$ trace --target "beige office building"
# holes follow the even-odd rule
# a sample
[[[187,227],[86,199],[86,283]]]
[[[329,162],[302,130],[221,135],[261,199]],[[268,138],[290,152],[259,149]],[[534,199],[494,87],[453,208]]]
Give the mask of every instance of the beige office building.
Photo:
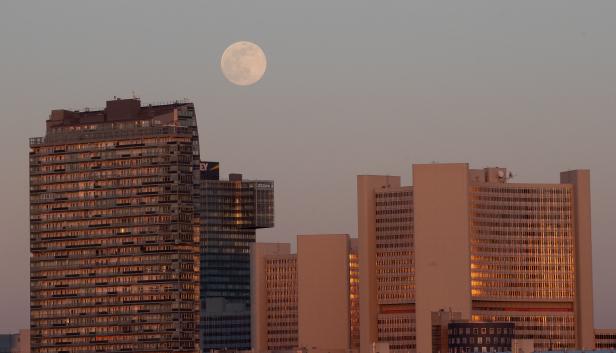
[[[537,350],[573,348],[594,349],[592,286],[589,172],[585,169],[561,173],[560,184],[522,184],[509,182],[507,172],[504,168],[469,169],[468,164],[427,164],[413,166],[413,186],[402,186],[399,177],[385,176],[358,176],[358,230],[359,234],[361,353],[370,353],[374,342],[388,342],[392,352],[432,353],[432,313],[444,310],[460,313],[462,318],[477,321],[502,321],[515,323],[516,339],[532,339]]]
[[[297,254],[291,254],[289,244],[255,243],[251,248],[252,335],[253,349],[256,353],[264,352],[302,350],[314,352],[346,352],[358,344],[358,281],[356,243],[346,235],[300,235],[297,239]]]
[[[595,329],[595,343],[597,349],[609,349],[613,350],[616,349],[616,329],[612,328],[602,328],[600,329]]]

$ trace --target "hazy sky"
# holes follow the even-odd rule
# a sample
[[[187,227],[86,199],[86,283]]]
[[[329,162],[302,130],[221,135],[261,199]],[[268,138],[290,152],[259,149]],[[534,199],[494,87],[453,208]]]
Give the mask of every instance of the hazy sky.
[[[187,97],[196,103],[203,159],[220,160],[223,172],[243,172],[247,177],[273,179],[276,183],[276,228],[258,233],[261,241],[294,241],[295,234],[325,232],[356,234],[356,175],[365,173],[400,175],[409,184],[412,162],[469,162],[473,167],[502,166],[514,171],[516,181],[556,182],[562,169],[591,168],[596,326],[616,326],[616,271],[614,266],[616,198],[616,1],[362,1],[354,0],[264,1],[24,1],[0,0],[0,156],[2,171],[0,218],[0,333],[28,326],[28,137],[44,135],[44,122],[52,108],[100,107],[113,96],[130,97],[134,91],[145,103]],[[262,81],[251,87],[232,86],[219,71],[219,59],[226,46],[241,39],[259,43],[268,57],[268,69]]]

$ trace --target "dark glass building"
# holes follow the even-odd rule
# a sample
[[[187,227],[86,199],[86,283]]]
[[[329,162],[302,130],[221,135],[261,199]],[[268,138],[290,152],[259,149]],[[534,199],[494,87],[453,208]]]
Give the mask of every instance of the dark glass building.
[[[13,334],[0,334],[0,353],[12,353],[16,344],[17,336],[19,335]]]
[[[515,324],[510,322],[452,322],[448,324],[448,353],[505,352],[511,352],[512,348],[512,340],[514,337]]]
[[[273,199],[274,186],[272,181],[243,180],[241,174],[229,174],[229,180],[219,180],[219,164],[215,162],[201,162],[201,297],[201,341],[204,352],[215,350],[246,350],[251,348],[250,335],[250,266],[249,247],[256,239],[256,229],[274,227]]]
[[[198,339],[199,307],[199,218],[197,203],[199,199],[199,147],[194,105],[188,102],[141,106],[139,99],[113,99],[104,109],[79,111],[53,110],[47,123],[46,136],[30,139],[31,344],[33,353],[132,352],[164,353],[173,352],[196,353],[200,351]]]

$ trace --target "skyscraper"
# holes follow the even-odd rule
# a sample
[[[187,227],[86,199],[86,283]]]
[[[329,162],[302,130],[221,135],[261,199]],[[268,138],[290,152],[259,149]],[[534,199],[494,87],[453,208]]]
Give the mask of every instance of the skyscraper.
[[[139,351],[144,352],[198,352],[199,292],[199,221],[194,198],[199,195],[199,148],[194,106],[188,102],[141,106],[138,99],[115,99],[107,102],[105,109],[79,111],[55,110],[50,113],[45,137],[30,139],[31,289],[31,339],[33,352],[50,353]]]
[[[373,342],[386,341],[395,352],[432,352],[432,313],[447,310],[460,313],[462,318],[474,321],[511,322],[515,323],[515,339],[532,339],[537,350],[594,347],[592,287],[589,172],[585,170],[562,172],[560,184],[512,184],[504,168],[471,169],[465,164],[428,164],[413,166],[413,186],[401,187],[399,177],[381,176],[358,176],[361,350],[368,353]]]
[[[229,180],[219,180],[219,162],[201,162],[201,308],[201,338],[203,351],[226,349],[251,349],[250,286],[250,259],[249,250],[250,244],[255,242],[256,229],[274,227],[274,181],[244,180],[241,174],[229,174]]]

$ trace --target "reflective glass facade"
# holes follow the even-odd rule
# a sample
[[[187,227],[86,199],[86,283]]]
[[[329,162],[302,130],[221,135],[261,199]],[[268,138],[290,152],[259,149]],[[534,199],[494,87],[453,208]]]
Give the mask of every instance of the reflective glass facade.
[[[184,102],[141,107],[138,99],[109,101],[105,110],[80,112],[52,111],[45,137],[30,139],[31,286],[31,333],[32,351],[60,353],[137,351],[142,352],[198,352],[199,292],[199,219],[195,205],[198,184],[199,150],[197,130],[193,104]]]
[[[471,283],[473,302],[473,320],[507,321],[516,323],[516,339],[534,339],[536,350],[572,348],[576,346],[574,305],[575,301],[575,242],[573,226],[573,198],[571,185],[564,184],[540,185],[493,183],[472,184],[470,192],[471,232]]]
[[[201,221],[201,301],[202,308],[201,325],[202,348],[206,352],[213,349],[250,349],[250,259],[249,250],[250,244],[255,242],[256,229],[261,228],[273,227],[274,219],[273,206],[274,186],[272,181],[263,181],[243,180],[240,174],[231,174],[228,180],[218,180],[218,173],[212,173],[211,168],[212,162],[202,162],[202,166],[201,197],[202,206]]]

